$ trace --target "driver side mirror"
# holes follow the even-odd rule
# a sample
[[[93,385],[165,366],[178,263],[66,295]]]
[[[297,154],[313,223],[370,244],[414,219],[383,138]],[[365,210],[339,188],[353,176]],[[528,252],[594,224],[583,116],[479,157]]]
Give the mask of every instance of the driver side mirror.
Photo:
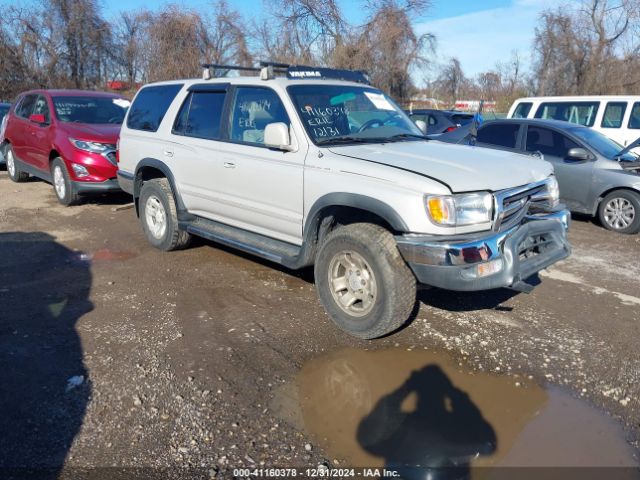
[[[292,145],[288,127],[284,122],[269,123],[266,126],[264,134],[264,144],[268,147],[284,151],[291,151],[294,149]]]
[[[416,120],[415,123],[416,125],[425,136],[427,133],[427,125],[425,121],[421,120]]]
[[[566,158],[570,160],[579,161],[588,161],[591,159],[591,155],[586,149],[582,148],[573,148],[568,151]]]
[[[46,123],[46,119],[44,114],[31,114],[29,117],[29,121],[34,122],[32,123],[44,124]]]

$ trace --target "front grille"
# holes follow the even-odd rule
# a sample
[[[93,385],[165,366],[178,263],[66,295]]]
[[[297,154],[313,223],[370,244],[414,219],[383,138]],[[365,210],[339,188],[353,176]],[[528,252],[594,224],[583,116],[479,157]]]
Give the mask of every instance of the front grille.
[[[496,213],[494,229],[498,231],[502,231],[518,224],[527,213],[534,208],[540,208],[544,206],[548,198],[546,181],[528,185],[523,187],[501,191],[496,194]]]

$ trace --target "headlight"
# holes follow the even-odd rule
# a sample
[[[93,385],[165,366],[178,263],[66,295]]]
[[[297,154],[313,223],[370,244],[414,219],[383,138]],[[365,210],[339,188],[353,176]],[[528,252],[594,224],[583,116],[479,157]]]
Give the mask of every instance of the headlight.
[[[478,193],[444,196],[426,196],[426,209],[434,223],[445,226],[461,226],[486,223],[492,221],[493,205],[493,197],[491,193]]]
[[[549,199],[549,203],[552,207],[556,207],[559,203],[560,199],[560,195],[559,186],[555,176],[551,176],[547,183],[547,187]]]
[[[114,145],[106,144],[95,142],[79,140],[69,137],[69,141],[77,148],[81,150],[93,153],[103,153],[109,150],[114,150]]]

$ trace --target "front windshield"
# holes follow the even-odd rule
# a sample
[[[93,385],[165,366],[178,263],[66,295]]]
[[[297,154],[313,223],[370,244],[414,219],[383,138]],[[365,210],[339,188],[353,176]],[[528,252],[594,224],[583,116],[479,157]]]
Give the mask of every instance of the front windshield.
[[[570,131],[603,156],[611,160],[615,160],[624,147],[608,137],[594,130],[586,128],[571,128]],[[628,152],[621,157],[621,160],[628,161],[636,161],[639,157],[635,153]]]
[[[316,144],[361,143],[408,140],[422,137],[422,133],[398,106],[387,96],[378,90],[368,87],[329,85],[297,85],[288,87],[288,91],[297,110],[299,116],[308,134]]]
[[[88,124],[122,124],[130,102],[122,98],[95,96],[97,97],[83,96],[59,96],[53,98],[54,107],[57,119],[62,122],[68,122]]]

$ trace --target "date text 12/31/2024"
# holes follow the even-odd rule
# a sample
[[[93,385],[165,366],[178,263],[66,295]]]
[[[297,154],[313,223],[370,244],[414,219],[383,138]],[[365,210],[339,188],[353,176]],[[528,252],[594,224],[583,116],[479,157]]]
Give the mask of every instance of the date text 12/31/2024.
[[[242,468],[233,470],[234,478],[242,479],[263,478],[367,478],[400,478],[398,471],[381,468],[363,468],[355,469],[351,468],[333,469],[323,465],[316,468],[305,468],[301,469],[293,468]]]

